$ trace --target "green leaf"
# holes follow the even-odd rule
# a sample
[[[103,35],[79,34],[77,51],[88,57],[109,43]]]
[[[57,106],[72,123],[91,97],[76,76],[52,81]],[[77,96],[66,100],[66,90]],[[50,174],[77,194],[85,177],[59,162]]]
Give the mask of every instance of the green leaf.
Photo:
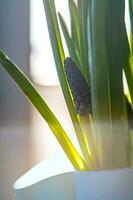
[[[78,6],[79,22],[80,38],[80,45],[79,49],[80,53],[80,57],[82,68],[82,72],[88,84],[89,84],[89,78],[88,61],[88,51],[87,40],[88,42],[87,37],[87,20],[89,4],[89,0],[78,0]]]
[[[80,38],[79,21],[78,10],[76,5],[73,0],[69,0],[69,7],[71,19],[71,35],[74,47],[75,48],[77,53],[79,54],[79,50]]]
[[[55,62],[58,75],[62,89],[67,106],[73,123],[78,141],[80,146],[83,153],[83,155],[88,164],[90,169],[92,168],[91,166],[91,162],[89,153],[86,146],[85,137],[83,132],[82,131],[79,120],[75,111],[74,105],[72,99],[72,98],[67,82],[64,70],[64,65],[63,67],[64,59],[64,54],[61,37],[60,34],[58,22],[55,7],[54,0],[43,0],[44,4],[44,6],[47,22],[49,33],[50,38],[53,52]]]
[[[129,60],[128,58],[127,62],[124,67],[124,71],[125,73],[128,86],[129,94],[130,94],[131,102],[130,102],[132,105],[133,107],[133,56],[131,55],[129,55]]]
[[[68,137],[64,130],[55,116],[42,98],[35,89],[28,79],[14,63],[1,51],[0,52],[0,62],[3,66],[4,68],[14,80],[24,93],[30,101],[35,107],[39,112],[44,119],[45,119],[58,141],[62,147],[64,151],[75,168],[75,169],[82,170],[87,170],[87,167],[84,161],[75,148]]]
[[[125,44],[128,43],[126,30],[124,18],[125,16],[125,1],[123,0],[120,2],[113,0],[108,2],[108,5],[106,21],[106,29],[107,49],[107,53],[109,65],[110,89],[110,101],[111,109],[112,127],[114,143],[115,154],[114,157],[114,162],[115,167],[119,167],[128,165],[129,163],[127,158],[130,150],[129,139],[129,132],[127,123],[127,119],[126,106],[123,85],[123,67],[125,67],[125,64],[129,58],[129,50],[124,48]],[[118,146],[119,144],[119,148],[118,150]]]
[[[90,77],[92,97],[93,124],[97,141],[97,145],[99,154],[100,163],[102,168],[117,168],[122,167],[129,166],[127,146],[129,141],[127,125],[127,121],[125,109],[124,95],[123,90],[122,67],[124,67],[125,62],[123,58],[123,39],[124,23],[124,1],[119,2],[115,0],[105,0],[101,1],[93,0],[89,6],[88,29],[88,36],[89,58],[89,70],[91,75]]]
[[[129,11],[130,19],[131,27],[131,31],[129,39],[129,43],[128,41],[128,37],[127,36],[123,37],[125,38],[125,41],[123,49],[125,50],[124,55],[126,55],[127,58],[125,64],[124,69],[125,73],[128,86],[130,96],[131,100],[132,105],[133,107],[133,0],[129,0],[128,3],[129,1]]]
[[[129,10],[130,16],[131,26],[132,38],[133,36],[133,0],[128,0],[129,2]]]
[[[67,45],[70,55],[77,65],[79,69],[80,68],[80,64],[74,48],[72,41],[67,28],[64,20],[60,13],[58,13],[61,26],[65,39]]]
[[[129,94],[130,98],[130,102],[132,105],[133,107],[133,0],[129,0],[129,10],[131,26],[131,32],[128,40],[126,29],[123,32],[123,47],[120,49],[123,49],[123,55],[124,61],[125,65],[124,63],[124,68],[123,68],[125,73],[128,86]]]
[[[95,1],[91,1],[91,5],[89,6],[88,21],[88,36],[89,66],[90,80],[92,99],[93,123],[97,145],[98,152],[98,156],[100,161],[100,165],[102,169],[107,168],[113,168],[113,151],[111,123],[110,103],[109,96],[109,76],[107,56],[106,52],[105,33],[105,19],[106,0],[102,1],[103,2],[99,1],[93,0]],[[107,140],[108,141],[108,145],[106,145]]]

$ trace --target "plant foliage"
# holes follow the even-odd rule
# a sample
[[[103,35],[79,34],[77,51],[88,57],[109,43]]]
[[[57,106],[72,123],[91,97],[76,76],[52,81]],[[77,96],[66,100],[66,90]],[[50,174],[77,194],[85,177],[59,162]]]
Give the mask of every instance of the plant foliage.
[[[129,0],[129,8],[131,27],[131,34],[127,32],[124,18],[125,14],[125,0],[118,1],[114,0],[77,0],[77,4],[72,0],[67,0],[69,5],[71,28],[70,33],[62,13],[57,13],[54,0],[43,0],[44,6],[52,49],[58,75],[63,94],[66,102],[75,131],[83,156],[81,157],[68,137],[61,125],[47,105],[34,88],[30,82],[17,66],[1,51],[0,54],[0,62],[6,70],[16,82],[31,102],[37,109],[46,121],[64,150],[70,160],[76,169],[81,170],[111,169],[131,166],[133,158],[132,153],[132,127],[128,125],[131,120],[133,104],[133,0]],[[78,89],[76,81],[76,75],[68,78],[64,67],[65,53],[60,32],[59,22],[61,27],[70,55],[73,64],[69,68],[74,74],[73,65],[82,78],[82,83],[85,82],[91,90],[91,104],[92,112],[84,112],[85,116],[75,111],[75,100],[74,93],[79,94],[76,96],[81,96]],[[124,91],[123,73],[125,75],[129,91],[126,98]],[[73,89],[67,80],[75,83]],[[75,77],[75,80],[68,80],[73,77]],[[130,38],[127,37],[128,33]]]

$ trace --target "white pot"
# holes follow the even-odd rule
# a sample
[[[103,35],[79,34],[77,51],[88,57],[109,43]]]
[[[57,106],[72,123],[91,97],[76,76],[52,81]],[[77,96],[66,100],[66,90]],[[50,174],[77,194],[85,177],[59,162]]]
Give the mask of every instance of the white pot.
[[[22,189],[16,190],[16,193],[18,200],[72,200],[76,199],[76,195],[73,181],[73,172],[69,173],[68,173],[55,176],[51,178],[46,179],[30,186],[26,187]]]
[[[133,169],[121,169],[117,170],[98,171],[90,172],[77,172],[76,177],[76,192],[77,200],[125,200],[133,200]]]
[[[50,159],[39,164],[32,169],[19,179],[14,185],[15,192],[18,200],[133,200],[133,169],[125,169],[104,171],[82,172],[75,172],[72,166],[64,155],[65,154],[57,154]]]
[[[75,171],[73,167],[68,160],[66,156],[63,152],[57,152],[55,155],[48,159],[42,162],[34,167],[19,179],[18,179],[14,185],[15,192],[18,200],[72,200],[76,199],[75,184],[75,180],[74,175],[75,177]]]

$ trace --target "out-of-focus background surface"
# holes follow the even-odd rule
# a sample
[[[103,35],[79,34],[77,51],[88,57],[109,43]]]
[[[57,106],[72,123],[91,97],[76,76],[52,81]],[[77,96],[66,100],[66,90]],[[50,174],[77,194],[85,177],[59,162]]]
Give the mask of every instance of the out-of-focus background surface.
[[[11,79],[9,77],[7,73],[6,74],[0,65],[0,200],[14,200],[15,198],[12,188],[13,182],[22,174],[27,170],[30,164],[29,162],[30,148],[29,150],[30,137],[28,125],[30,120],[29,103],[28,105],[27,101]],[[0,3],[0,48],[7,52],[10,57],[19,65],[23,66],[22,68],[28,75],[29,73],[29,24],[29,1],[25,0],[11,0],[13,1],[5,0],[1,0]]]
[[[58,81],[57,74],[56,74],[49,41],[45,18],[42,7],[42,0],[11,0],[0,0],[0,46],[17,65],[21,66],[22,69],[34,83],[35,86],[45,99],[48,104],[61,122],[64,127],[69,133],[73,132],[70,120]],[[0,200],[16,200],[13,190],[13,183],[28,170],[37,163],[51,155],[60,148],[60,147],[44,121],[23,95],[14,82],[0,65]],[[56,0],[58,9],[68,17],[65,1]]]

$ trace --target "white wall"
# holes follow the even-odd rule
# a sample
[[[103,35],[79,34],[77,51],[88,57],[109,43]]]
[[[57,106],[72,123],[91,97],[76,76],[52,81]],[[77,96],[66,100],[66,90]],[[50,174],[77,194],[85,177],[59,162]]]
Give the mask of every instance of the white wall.
[[[28,74],[29,68],[29,1],[25,0],[0,0],[0,48],[2,48],[18,65],[22,67],[22,70]],[[23,120],[25,123],[28,119],[28,106],[27,102],[25,98],[18,88],[16,86],[7,73],[3,70],[1,66],[0,67],[0,124],[6,123],[10,124],[14,123],[18,124],[18,123],[22,124]]]
[[[15,180],[27,170],[30,166],[28,162],[29,158],[29,147],[30,135],[28,130],[29,128],[23,125],[28,124],[29,118],[29,105],[20,91],[16,86],[9,76],[3,69],[0,65],[0,200],[15,200],[15,195],[14,197],[12,186]],[[4,49],[8,54],[17,64],[22,66],[22,70],[28,74],[29,68],[29,0],[0,0],[0,48]]]

